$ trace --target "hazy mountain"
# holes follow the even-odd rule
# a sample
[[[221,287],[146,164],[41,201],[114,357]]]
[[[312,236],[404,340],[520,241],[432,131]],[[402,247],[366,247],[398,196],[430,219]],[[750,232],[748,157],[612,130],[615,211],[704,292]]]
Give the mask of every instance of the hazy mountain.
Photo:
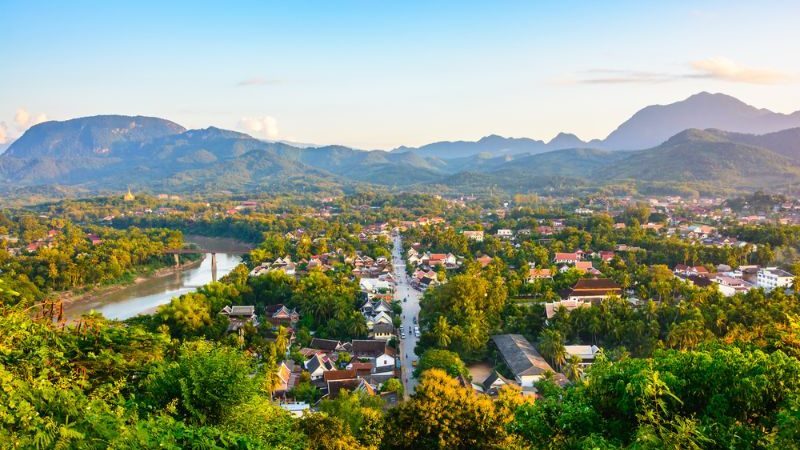
[[[656,183],[662,186],[689,185],[710,189],[743,189],[770,188],[800,181],[800,127],[762,134],[696,129],[682,130],[647,150],[621,151],[587,148],[589,144],[570,134],[561,133],[549,142],[488,136],[476,142],[440,142],[414,149],[405,148],[392,151],[363,151],[341,146],[299,148],[286,143],[262,141],[243,133],[211,127],[200,130],[187,130],[172,122],[151,117],[98,116],[59,122],[48,122],[32,127],[0,157],[0,188],[41,188],[51,186],[68,186],[85,191],[116,190],[128,187],[203,192],[210,189],[235,191],[264,190],[314,189],[320,186],[365,183],[407,188],[458,189],[497,187],[512,191],[593,188],[616,183]],[[730,97],[701,94],[685,102],[710,97],[737,105],[744,105]]]
[[[0,160],[0,181],[17,186],[31,186],[55,184],[79,186],[87,188],[117,188],[133,185],[185,190],[206,188],[251,189],[258,184],[271,185],[280,184],[289,179],[370,182],[392,185],[405,185],[437,179],[443,175],[446,164],[433,158],[425,158],[413,153],[367,152],[339,146],[300,148],[283,143],[262,141],[243,133],[212,127],[200,130],[186,130],[176,124],[159,119],[118,116],[97,116],[62,122],[43,123],[27,131]]]
[[[709,136],[713,136],[717,139],[746,144],[768,149],[800,163],[800,128],[792,128],[790,129],[759,135],[740,133],[736,133],[713,129],[704,130]]]
[[[763,134],[800,126],[800,111],[787,115],[753,107],[733,97],[722,94],[712,94],[703,92],[673,104],[648,106],[636,113],[608,136],[601,144],[603,148],[618,150],[632,150],[649,148],[659,145],[675,134],[687,129],[694,128],[703,129],[712,128],[734,132],[758,134]]]
[[[54,157],[58,158],[81,157],[101,157],[112,156],[118,144],[127,145],[132,142],[144,141],[164,136],[177,134],[186,131],[183,127],[168,120],[150,117],[134,116],[106,115],[73,119],[64,121],[50,121],[37,124],[29,129],[9,147],[3,156],[21,158]]]
[[[649,150],[633,152],[626,158],[613,165],[602,169],[609,179],[683,183],[688,182],[748,189],[779,186],[800,180],[800,167],[793,161],[768,149],[744,143],[729,141],[714,133],[694,129],[682,132],[674,136],[658,147]]]

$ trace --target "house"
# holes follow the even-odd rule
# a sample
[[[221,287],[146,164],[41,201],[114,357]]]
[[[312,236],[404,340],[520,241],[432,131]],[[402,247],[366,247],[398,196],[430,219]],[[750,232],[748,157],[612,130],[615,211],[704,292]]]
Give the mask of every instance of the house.
[[[371,335],[373,339],[380,340],[385,340],[387,341],[394,337],[394,333],[395,329],[392,323],[379,323],[374,325],[372,331]]]
[[[466,230],[461,233],[467,238],[467,239],[472,241],[479,242],[483,242],[484,238],[484,231],[474,231]]]
[[[373,362],[374,367],[395,366],[394,350],[387,346],[387,342],[382,340],[352,340],[352,356],[359,359],[367,359]]]
[[[341,342],[336,340],[323,339],[319,338],[312,338],[311,342],[309,345],[310,349],[318,350],[324,353],[334,353],[343,350],[343,346]]]
[[[498,229],[496,233],[496,237],[503,239],[509,239],[513,237],[513,231],[510,229]]]
[[[586,307],[590,307],[591,303],[586,301],[578,300],[562,300],[555,302],[549,303],[545,303],[545,311],[547,319],[551,319],[554,317],[558,310],[563,308],[564,310],[569,312],[578,308]]]
[[[753,285],[740,278],[731,277],[731,276],[716,274],[711,280],[716,284],[718,289],[724,296],[729,297],[739,293],[743,293],[748,291],[754,287]]]
[[[488,395],[492,396],[496,396],[501,388],[513,383],[505,378],[495,370],[481,383],[482,392]]]
[[[550,269],[538,268],[529,268],[529,274],[527,280],[528,283],[531,283],[537,280],[544,279],[552,279],[552,274]]]
[[[288,402],[286,403],[280,403],[280,407],[291,414],[294,417],[298,418],[304,416],[305,412],[310,410],[310,405],[305,402]]]
[[[328,357],[319,354],[315,354],[303,364],[305,368],[309,373],[311,381],[322,380],[325,372],[327,371],[334,370],[333,364]]]
[[[493,258],[487,255],[483,255],[476,260],[481,266],[482,268],[487,266],[492,262]]]
[[[357,392],[362,392],[371,395],[375,395],[375,389],[363,379],[344,379],[342,380],[336,380],[328,382],[328,393],[327,398],[332,399],[338,398],[338,397],[342,391]]]
[[[677,264],[673,271],[677,275],[682,275],[687,277],[692,276],[697,276],[706,277],[710,275],[710,272],[705,267],[701,266],[689,266],[681,264]]]
[[[621,295],[622,291],[621,287],[612,280],[605,278],[596,278],[592,279],[580,279],[566,294],[564,298],[568,300],[585,301],[589,301],[594,303],[598,303],[608,298],[613,295]]]
[[[349,370],[352,370],[356,372],[356,377],[362,377],[369,376],[372,372],[374,368],[373,363],[369,362],[362,362],[354,361],[356,362],[351,362],[345,367]]]
[[[323,380],[327,383],[333,381],[348,379],[353,379],[357,378],[357,374],[355,370],[351,369],[341,369],[337,370],[330,370],[323,373]]]
[[[295,385],[298,379],[297,374],[291,369],[295,364],[291,361],[283,361],[278,367],[276,374],[275,387],[273,391],[273,397],[285,396]]]
[[[294,327],[299,320],[299,313],[294,309],[290,309],[282,304],[277,304],[266,307],[265,311],[265,315],[268,321],[275,327],[283,326],[288,327]]]
[[[565,345],[564,347],[567,355],[572,356],[578,356],[581,360],[580,367],[587,367],[593,363],[597,354],[600,350],[597,346],[593,345]]]
[[[576,252],[569,253],[556,252],[553,261],[556,264],[575,264],[581,260],[580,254]]]
[[[784,288],[791,287],[794,281],[794,277],[791,273],[775,267],[767,267],[758,270],[757,277],[757,286],[764,289],[766,291],[770,291],[777,288]]]
[[[542,379],[546,372],[556,373],[553,369],[530,343],[526,338],[518,334],[505,334],[492,336],[492,340],[498,349],[503,360],[514,375],[516,382],[524,388],[533,388],[534,384]]]
[[[457,261],[456,257],[451,253],[446,254],[430,254],[428,258],[428,266],[435,266],[440,265],[448,267],[449,266],[451,267],[456,265]]]
[[[606,262],[610,262],[614,258],[615,254],[613,251],[599,251],[598,254],[598,258],[602,261]]]
[[[582,273],[587,273],[593,275],[601,275],[601,272],[593,267],[592,261],[579,261],[574,264],[575,269]]]
[[[225,306],[220,312],[220,314],[228,317],[229,322],[228,331],[238,331],[248,323],[250,323],[257,327],[258,323],[255,313],[255,306],[251,305],[247,305],[245,306]]]

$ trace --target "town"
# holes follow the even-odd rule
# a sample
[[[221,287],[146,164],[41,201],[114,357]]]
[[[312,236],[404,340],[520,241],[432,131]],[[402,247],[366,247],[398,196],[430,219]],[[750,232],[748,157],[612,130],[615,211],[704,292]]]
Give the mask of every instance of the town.
[[[5,211],[0,224],[0,248],[4,306],[44,302],[36,316],[75,327],[118,327],[95,312],[67,319],[62,311],[71,309],[68,292],[110,282],[147,267],[171,267],[174,249],[184,247],[183,233],[233,238],[254,243],[240,263],[221,278],[125,321],[126,327],[165,332],[178,343],[203,339],[244,351],[265,373],[270,403],[299,419],[323,412],[333,414],[350,401],[390,416],[413,402],[428,372],[442,371],[456,387],[494,402],[512,402],[522,411],[553,400],[551,390],[583,387],[593,372],[592,366],[651,358],[665,349],[708,351],[720,342],[759,342],[760,349],[776,346],[791,352],[800,351],[791,341],[793,316],[798,309],[795,289],[800,202],[759,192],[742,198],[678,198],[507,199],[405,195],[372,198],[338,197],[202,202],[170,196],[133,195],[130,191],[124,196]],[[356,439],[367,445],[366,429],[350,428]],[[137,248],[138,260],[125,260],[126,248]],[[406,206],[376,209],[373,205],[394,203]],[[125,261],[111,276],[104,274]]]

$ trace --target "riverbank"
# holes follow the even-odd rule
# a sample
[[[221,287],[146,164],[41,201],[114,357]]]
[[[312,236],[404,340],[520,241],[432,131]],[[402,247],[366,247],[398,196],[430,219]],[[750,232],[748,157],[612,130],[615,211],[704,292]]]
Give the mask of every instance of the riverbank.
[[[139,284],[177,274],[185,270],[197,268],[201,265],[205,257],[182,264],[178,267],[174,266],[165,267],[158,269],[147,275],[139,274],[131,283],[121,283],[105,286],[100,286],[92,288],[85,292],[77,293],[69,291],[58,295],[63,305],[65,316],[69,316],[70,311],[83,303],[92,302],[97,302],[110,295]]]

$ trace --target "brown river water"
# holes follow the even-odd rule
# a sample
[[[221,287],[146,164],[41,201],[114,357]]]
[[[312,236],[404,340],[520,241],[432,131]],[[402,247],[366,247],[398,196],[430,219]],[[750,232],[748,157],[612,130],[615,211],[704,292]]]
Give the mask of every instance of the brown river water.
[[[102,313],[106,318],[122,320],[144,313],[154,313],[157,307],[170,302],[172,298],[188,293],[212,281],[211,253],[205,254],[201,263],[189,265],[184,269],[163,276],[155,277],[103,294],[79,301],[65,308],[66,319],[71,320],[91,311]],[[239,253],[247,249],[249,245],[229,239],[187,236],[185,241],[195,243],[202,248],[216,252],[217,268],[217,279],[229,273],[242,261]],[[226,250],[233,253],[225,253]]]

